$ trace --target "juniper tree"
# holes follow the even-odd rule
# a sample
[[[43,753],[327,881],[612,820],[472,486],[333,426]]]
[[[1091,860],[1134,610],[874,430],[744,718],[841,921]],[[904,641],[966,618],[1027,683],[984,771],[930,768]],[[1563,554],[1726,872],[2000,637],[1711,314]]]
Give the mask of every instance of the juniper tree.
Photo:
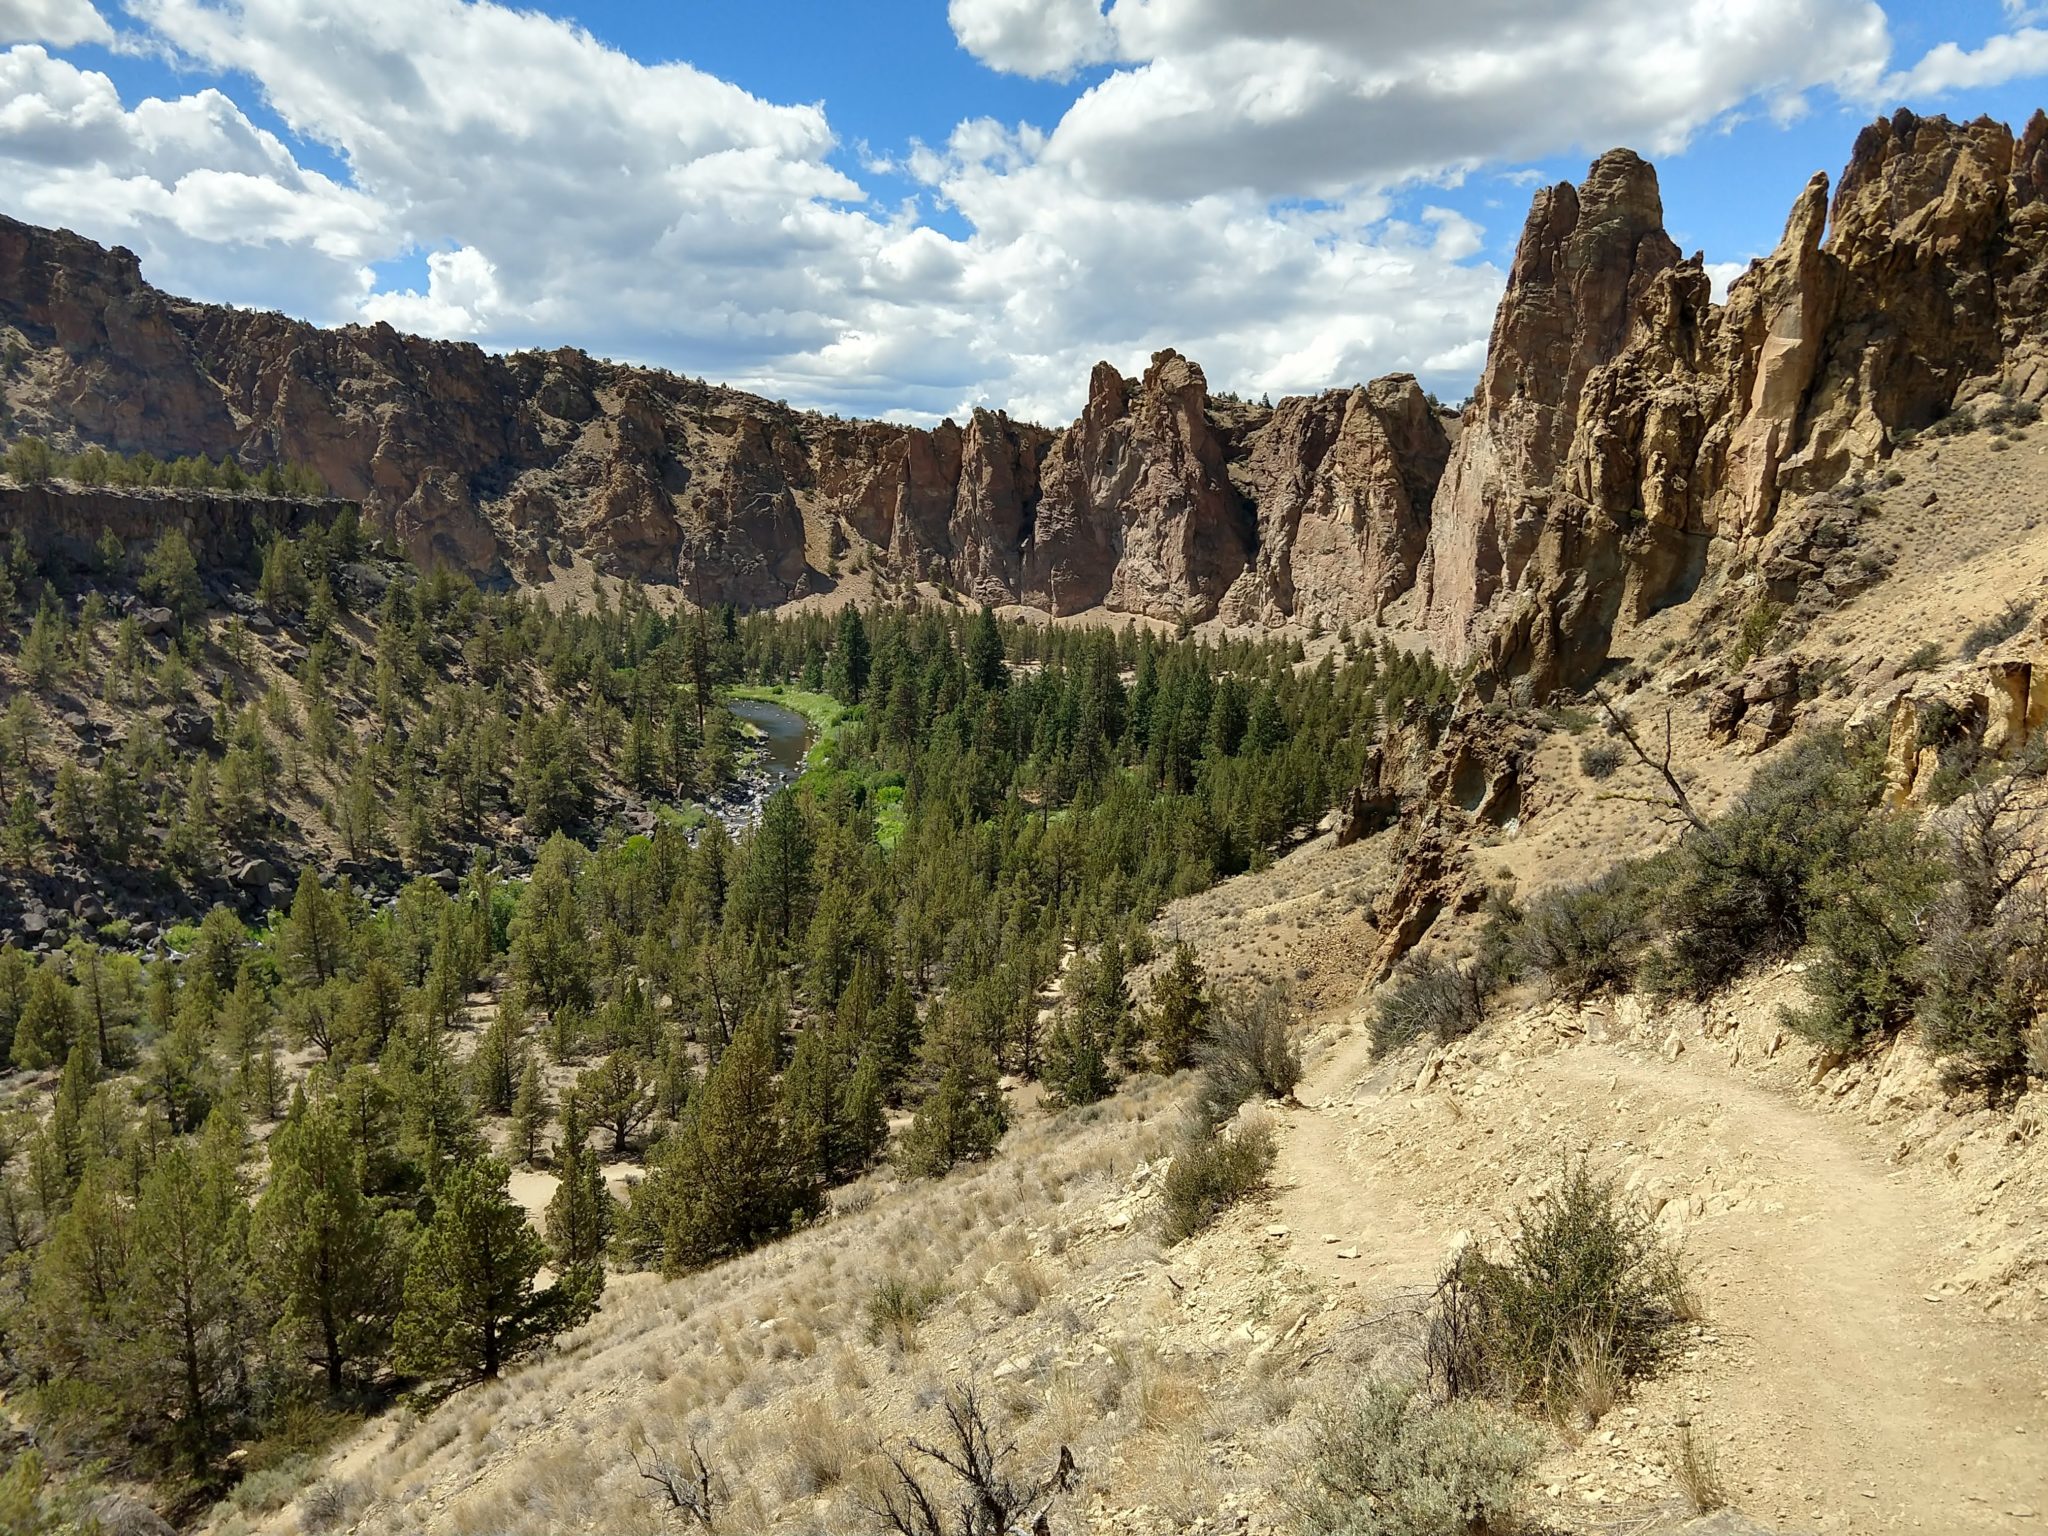
[[[330,1394],[341,1391],[353,1368],[375,1361],[388,1342],[397,1307],[401,1263],[398,1216],[382,1218],[362,1189],[362,1161],[333,1098],[308,1102],[301,1093],[271,1142],[269,1180],[251,1218],[250,1247],[255,1288],[269,1315],[271,1346],[288,1366],[316,1360]]]
[[[563,1135],[556,1156],[557,1188],[544,1214],[548,1248],[565,1279],[594,1302],[602,1292],[604,1280],[603,1259],[613,1226],[613,1202],[606,1188],[598,1159],[589,1147],[576,1096],[570,1094],[563,1106]]]
[[[248,1211],[230,1165],[215,1149],[174,1142],[161,1152],[137,1192],[122,1306],[133,1370],[123,1388],[130,1406],[153,1406],[156,1433],[183,1453],[193,1477],[204,1482],[247,1385],[249,1320],[244,1291]]]
[[[507,1191],[508,1169],[494,1158],[480,1157],[454,1166],[441,1182],[431,1218],[414,1243],[404,1285],[403,1305],[395,1327],[395,1359],[403,1371],[434,1377],[493,1379],[505,1364],[546,1343],[568,1319],[557,1308],[560,1298],[534,1289],[534,1281],[546,1258],[545,1247]]]
[[[512,1145],[518,1151],[521,1162],[530,1165],[536,1160],[551,1116],[548,1094],[535,1059],[530,1053],[525,1057],[512,1107]]]

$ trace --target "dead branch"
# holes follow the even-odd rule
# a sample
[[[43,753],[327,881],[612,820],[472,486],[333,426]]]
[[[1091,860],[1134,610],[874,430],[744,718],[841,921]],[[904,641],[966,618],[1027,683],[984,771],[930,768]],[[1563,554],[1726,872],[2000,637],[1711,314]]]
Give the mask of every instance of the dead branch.
[[[654,1486],[653,1496],[673,1512],[681,1514],[703,1530],[712,1530],[718,1500],[712,1472],[695,1439],[689,1445],[690,1466],[685,1466],[658,1449],[642,1435],[637,1440],[633,1452],[635,1464],[641,1478]]]
[[[1694,807],[1682,783],[1672,769],[1672,712],[1668,705],[1664,711],[1662,755],[1653,756],[1640,739],[1630,721],[1615,705],[1603,689],[1595,688],[1591,695],[1604,711],[1610,727],[1629,747],[1639,762],[1658,775],[1665,785],[1669,798],[1668,808],[1676,812],[1695,830],[1705,832],[1707,823]]]
[[[1057,1466],[1049,1477],[1038,1483],[1019,1482],[1008,1468],[1016,1445],[998,1443],[972,1388],[949,1391],[945,1402],[946,1438],[938,1444],[909,1438],[908,1451],[944,1468],[959,1485],[958,1504],[948,1512],[947,1500],[924,1483],[906,1457],[894,1451],[886,1452],[893,1476],[880,1491],[880,1503],[869,1510],[900,1536],[1026,1536],[1047,1536],[1053,1495],[1070,1491],[1078,1471],[1070,1450],[1062,1445]]]

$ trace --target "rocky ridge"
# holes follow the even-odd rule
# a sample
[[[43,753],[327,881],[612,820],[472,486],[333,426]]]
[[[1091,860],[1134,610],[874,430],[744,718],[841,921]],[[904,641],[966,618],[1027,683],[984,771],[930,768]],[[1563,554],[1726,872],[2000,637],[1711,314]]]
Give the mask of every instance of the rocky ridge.
[[[608,575],[677,586],[692,601],[768,606],[830,587],[840,561],[864,556],[903,578],[947,583],[980,601],[1025,603],[1065,615],[1101,605],[1164,619],[1369,620],[1412,583],[1449,440],[1444,421],[1409,375],[1267,408],[1212,394],[1197,364],[1164,350],[1138,380],[1098,364],[1080,420],[1058,432],[985,411],[931,428],[839,420],[656,370],[616,365],[569,349],[495,356],[471,345],[404,336],[386,325],[325,330],[279,316],[182,301],[148,285],[132,252],[0,218],[0,384],[8,429],[126,451],[305,462],[423,562],[440,561],[485,579],[538,582],[575,556]]]
[[[1376,621],[1413,586],[1417,619],[1439,650],[1530,698],[1588,683],[1635,624],[1707,587],[1788,567],[1789,507],[1887,459],[1904,439],[1988,387],[2031,401],[2048,394],[2041,333],[2048,262],[2048,115],[2024,129],[1900,113],[1863,131],[1837,187],[1817,174],[1796,201],[1780,244],[1715,302],[1702,257],[1684,257],[1666,233],[1655,170],[1626,149],[1602,155],[1583,183],[1539,190],[1526,222],[1476,393],[1461,422],[1446,420],[1407,375],[1266,407],[1211,393],[1199,366],[1169,349],[1134,380],[1098,364],[1080,418],[1058,431],[983,411],[929,428],[823,418],[734,390],[563,350],[494,356],[470,345],[405,337],[385,325],[324,330],[281,317],[181,301],[148,286],[130,252],[0,219],[0,378],[10,427],[131,451],[302,460],[421,557],[488,578],[538,582],[574,558],[610,575],[677,586],[691,600],[765,606],[830,588],[843,561],[1063,615],[1098,607],[1162,618],[1254,623]]]
[[[1433,507],[1420,581],[1425,624],[1447,653],[1478,656],[1526,697],[1584,684],[1604,665],[1616,634],[1694,593],[1717,565],[1724,572],[1767,564],[1781,504],[1878,462],[1989,381],[2015,398],[2038,400],[2048,388],[2039,341],[2048,240],[2048,117],[2037,112],[2020,137],[1988,118],[1962,124],[1903,111],[1862,131],[1830,207],[1828,178],[1816,174],[1795,205],[1778,248],[1737,279],[1719,305],[1700,255],[1683,258],[1664,232],[1655,171],[1627,150],[1602,155],[1584,183],[1537,193],[1494,328],[1488,361]]]

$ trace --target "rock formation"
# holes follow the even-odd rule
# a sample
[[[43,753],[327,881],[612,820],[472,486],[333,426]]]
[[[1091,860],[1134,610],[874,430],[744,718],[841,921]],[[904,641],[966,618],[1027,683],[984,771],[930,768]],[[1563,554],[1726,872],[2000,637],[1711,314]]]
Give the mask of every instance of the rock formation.
[[[1603,155],[1581,187],[1559,186],[1537,194],[1498,315],[1484,376],[1434,504],[1420,583],[1427,626],[1450,654],[1479,653],[1494,675],[1528,697],[1583,684],[1604,664],[1616,633],[1695,590],[1713,555],[1735,562],[1758,553],[1785,496],[1820,490],[1889,454],[1900,433],[1930,424],[1990,377],[2032,399],[2048,393],[2048,369],[2028,339],[2044,315],[2043,274],[2048,268],[2048,118],[2038,113],[2020,138],[1988,119],[1962,124],[1902,112],[1863,131],[1829,210],[1827,178],[1816,175],[1796,204],[1778,248],[1737,280],[1717,306],[1700,256],[1682,259],[1663,232],[1654,172],[1625,150]]]
[[[603,363],[574,350],[494,356],[470,345],[406,337],[383,325],[324,330],[281,317],[177,300],[146,284],[133,254],[0,218],[0,324],[7,428],[131,452],[304,462],[424,561],[442,561],[484,579],[538,581],[573,556],[610,575],[677,585],[693,600],[765,607],[829,584],[834,559],[858,548],[898,575],[947,582],[971,597],[1071,613],[1099,605],[1162,618],[1209,618],[1226,604],[1244,619],[1367,619],[1412,582],[1448,443],[1435,410],[1407,376],[1272,409],[1210,395],[1201,368],[1173,351],[1160,352],[1138,381],[1099,364],[1080,420],[1058,433],[985,411],[929,429],[833,419],[658,371]]]
[[[1534,698],[1590,681],[1631,626],[1722,572],[1769,564],[1781,503],[1829,487],[1985,386],[2048,397],[2048,351],[2033,338],[2048,307],[2048,117],[2037,115],[2020,137],[1988,119],[1964,124],[1902,112],[1863,131],[1835,195],[1817,175],[1796,202],[1780,244],[1714,303],[1701,257],[1683,258],[1666,233],[1654,170],[1625,149],[1601,156],[1583,183],[1539,191],[1526,223],[1476,393],[1456,436],[1409,376],[1265,407],[1211,394],[1199,366],[1166,350],[1135,381],[1098,364],[1079,420],[1058,432],[983,411],[930,429],[830,419],[720,387],[563,351],[502,356],[375,327],[322,330],[281,317],[178,301],[148,286],[131,253],[0,219],[0,336],[9,427],[127,450],[304,461],[413,551],[489,579],[539,580],[572,556],[613,575],[678,585],[691,599],[767,606],[830,584],[835,559],[856,552],[897,575],[945,582],[977,600],[1026,602],[1064,615],[1097,606],[1171,619],[1372,621],[1413,585],[1421,619],[1447,657],[1478,656],[1483,684]]]

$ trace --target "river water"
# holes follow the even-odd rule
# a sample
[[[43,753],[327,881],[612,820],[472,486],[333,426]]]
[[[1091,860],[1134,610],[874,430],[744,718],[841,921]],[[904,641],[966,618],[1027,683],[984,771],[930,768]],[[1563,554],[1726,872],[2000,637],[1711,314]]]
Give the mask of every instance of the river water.
[[[734,835],[756,822],[768,797],[797,780],[816,735],[806,717],[773,701],[733,698],[726,703],[731,714],[759,729],[751,757],[736,780],[708,806]]]

